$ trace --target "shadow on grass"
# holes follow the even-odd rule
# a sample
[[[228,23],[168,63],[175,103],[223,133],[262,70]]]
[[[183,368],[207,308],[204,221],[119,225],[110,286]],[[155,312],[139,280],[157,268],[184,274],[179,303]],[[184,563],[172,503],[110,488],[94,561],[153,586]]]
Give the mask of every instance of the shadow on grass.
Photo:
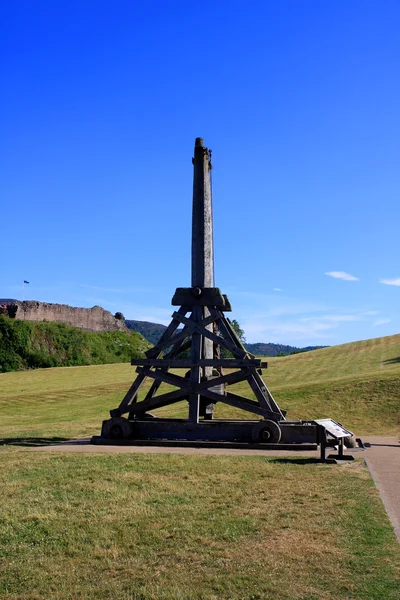
[[[400,363],[400,356],[398,357],[396,357],[383,361],[383,363],[388,365],[391,364],[395,364]]]
[[[19,446],[28,447],[43,446],[52,445],[64,442],[69,441],[70,438],[58,437],[47,438],[43,437],[22,437],[18,438],[6,438],[0,439],[0,446]]]
[[[371,443],[370,446],[373,447],[379,447],[377,446],[384,447],[389,447],[396,448],[400,449],[400,441],[399,444],[393,444],[375,443]]]
[[[303,465],[316,464],[320,464],[321,462],[319,458],[307,457],[291,457],[283,458],[275,457],[277,458],[272,458],[271,457],[270,462],[282,464],[294,464]]]

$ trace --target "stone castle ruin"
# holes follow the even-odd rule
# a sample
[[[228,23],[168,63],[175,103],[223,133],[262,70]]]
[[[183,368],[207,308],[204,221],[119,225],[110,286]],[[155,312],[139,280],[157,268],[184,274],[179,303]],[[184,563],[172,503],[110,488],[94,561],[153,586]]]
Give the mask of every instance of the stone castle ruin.
[[[11,318],[19,320],[46,322],[61,322],[88,331],[96,332],[111,331],[128,331],[122,314],[117,312],[115,316],[98,305],[91,308],[77,308],[62,304],[47,303],[36,301],[19,301],[15,300],[7,303],[3,303],[0,308],[0,313],[6,314]]]

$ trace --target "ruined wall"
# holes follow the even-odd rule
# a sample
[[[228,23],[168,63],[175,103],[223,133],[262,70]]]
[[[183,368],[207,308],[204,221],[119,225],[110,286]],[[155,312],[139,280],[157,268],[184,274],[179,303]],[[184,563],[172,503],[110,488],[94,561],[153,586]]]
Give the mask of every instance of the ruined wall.
[[[99,306],[95,306],[89,309],[85,308],[77,308],[66,305],[58,304],[44,303],[36,301],[28,301],[20,302],[15,302],[18,308],[14,319],[33,321],[61,322],[89,331],[113,331],[117,330],[126,331],[127,329],[123,320],[116,319],[110,312],[105,310]]]

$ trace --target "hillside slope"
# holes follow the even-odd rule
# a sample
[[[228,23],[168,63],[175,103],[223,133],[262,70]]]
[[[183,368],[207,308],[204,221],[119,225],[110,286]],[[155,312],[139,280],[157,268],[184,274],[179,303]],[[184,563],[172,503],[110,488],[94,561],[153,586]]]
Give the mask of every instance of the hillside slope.
[[[159,340],[167,327],[165,325],[144,321],[140,321],[128,319],[125,319],[125,324],[128,329],[138,332],[152,344],[156,345]]]
[[[310,346],[302,348],[288,345],[273,343],[266,343],[258,342],[256,343],[246,343],[245,346],[248,351],[258,356],[273,357],[281,355],[287,355],[310,351],[321,348],[325,348],[328,346]]]
[[[269,367],[264,373],[264,379],[281,407],[288,409],[288,418],[316,418],[331,417],[343,423],[358,434],[398,434],[400,430],[400,335],[395,335],[331,347],[310,352],[269,360]]]
[[[400,335],[353,343],[286,357],[269,359],[269,368],[263,370],[263,378],[281,407],[288,410],[288,419],[311,419],[329,417],[341,422],[357,434],[398,435],[400,428]],[[52,435],[72,437],[94,434],[99,431],[102,419],[108,418],[109,410],[118,406],[135,377],[135,369],[128,364],[108,364],[95,366],[31,370],[22,372],[0,374],[0,402],[3,435],[47,436],[50,423]],[[249,413],[241,412],[220,403],[216,405],[216,417],[255,418]],[[159,410],[158,415],[187,417],[187,402],[182,402]],[[248,387],[238,383],[234,391],[250,396]],[[147,383],[140,395],[149,388]]]
[[[351,343],[289,356],[268,359],[268,369],[263,369],[263,378],[279,406],[288,411],[287,419],[303,419],[332,418],[342,423],[358,435],[368,434],[397,435],[400,429],[400,335],[386,337]],[[220,402],[216,407],[215,414],[217,418],[233,417],[242,418],[254,418],[250,413],[236,410]],[[186,408],[183,404],[178,410],[177,405],[158,410],[159,416],[171,416],[175,414],[181,417],[186,415]],[[239,383],[231,390],[252,398],[247,383]]]
[[[400,374],[400,334],[378,338],[329,347],[285,357],[281,357],[268,361],[269,367],[265,373],[272,386],[284,386],[304,384],[309,384],[315,382],[320,383],[327,380],[331,381],[348,377],[354,379],[372,376],[385,377],[395,373]]]
[[[0,373],[29,368],[99,364],[129,361],[133,357],[141,357],[151,345],[139,333],[126,331],[89,332],[61,323],[45,323],[14,320],[0,314]]]

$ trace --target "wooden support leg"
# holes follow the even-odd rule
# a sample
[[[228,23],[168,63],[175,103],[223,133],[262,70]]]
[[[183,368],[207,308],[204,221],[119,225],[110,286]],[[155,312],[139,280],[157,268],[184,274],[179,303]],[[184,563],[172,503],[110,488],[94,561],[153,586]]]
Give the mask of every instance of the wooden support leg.
[[[136,402],[137,395],[141,385],[145,382],[146,378],[145,374],[140,374],[133,383],[125,396],[117,409],[110,410],[110,417],[117,417],[127,412],[126,407]]]
[[[214,342],[207,338],[203,338],[202,343],[202,359],[214,359]],[[214,405],[210,402],[205,409],[205,415],[203,410],[202,413],[206,421],[212,419],[214,409]],[[203,367],[203,374],[207,379],[211,379],[213,375],[213,367]],[[207,307],[203,307],[203,313],[202,318],[204,319],[210,316],[210,312]],[[214,328],[215,322],[206,327],[209,331],[214,332]]]
[[[188,417],[190,422],[199,423],[200,394],[196,393],[192,393],[189,397],[189,413]],[[200,333],[194,332],[192,335],[192,342],[191,357],[192,361],[197,361],[201,359],[202,351],[202,337]],[[191,379],[192,385],[197,385],[200,383],[201,373],[201,367],[196,366],[191,368]],[[193,310],[193,320],[196,322],[200,322],[202,318],[202,307],[196,306]]]
[[[259,388],[261,392],[264,396],[268,403],[268,404],[273,412],[277,412],[281,415],[280,420],[286,420],[284,415],[275,401],[272,395],[262,379],[258,372],[254,372],[254,379]]]
[[[185,342],[185,344],[183,340],[178,343],[174,345],[171,349],[165,356],[166,359],[173,358],[182,351],[187,349],[191,347],[191,342]],[[155,380],[148,391],[145,397],[146,400],[154,397],[158,390],[161,385],[162,381],[160,379],[159,381]],[[170,367],[166,367],[162,372],[168,372],[169,368]]]
[[[340,438],[339,440],[338,453],[339,459],[343,459],[344,457],[344,438]]]
[[[317,425],[317,439],[320,445],[320,458],[321,462],[326,462],[326,442],[327,444],[326,434],[325,427],[324,429],[321,425]]]
[[[202,342],[202,359],[213,359],[214,351],[214,345],[213,341],[205,337]],[[212,377],[212,367],[204,367],[204,376],[208,378]],[[203,311],[202,320],[210,316],[210,312],[207,307],[203,307]],[[212,323],[205,328],[213,333],[213,323]]]

